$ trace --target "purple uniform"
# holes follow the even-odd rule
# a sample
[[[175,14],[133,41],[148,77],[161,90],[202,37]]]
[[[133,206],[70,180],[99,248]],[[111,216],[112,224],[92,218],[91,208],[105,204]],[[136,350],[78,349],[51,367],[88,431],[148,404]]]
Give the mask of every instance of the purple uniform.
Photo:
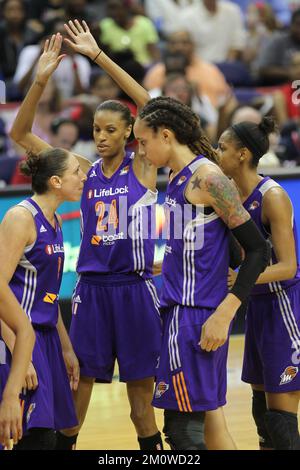
[[[202,156],[197,156],[194,161],[175,176],[168,186],[165,203],[166,217],[169,222],[169,238],[167,242],[163,264],[163,284],[161,300],[163,323],[163,342],[157,376],[157,382],[153,405],[159,408],[178,410],[186,412],[216,409],[226,403],[226,366],[228,347],[228,341],[215,352],[203,352],[199,345],[202,326],[227,294],[227,277],[229,261],[228,244],[228,228],[212,209],[200,205],[196,207],[188,203],[185,198],[185,189],[191,177],[201,165],[211,162]],[[182,227],[182,236],[179,232]]]
[[[33,427],[42,427],[56,429],[60,429],[76,425],[77,421],[67,373],[62,354],[61,346],[56,327],[58,316],[58,298],[63,269],[64,253],[62,233],[59,223],[56,217],[56,228],[52,227],[35,201],[30,198],[18,204],[31,212],[34,219],[37,236],[36,241],[25,249],[10,283],[10,287],[29,318],[36,333],[36,340],[33,352],[32,361],[38,377],[38,386],[36,390],[27,392],[21,397],[24,401],[24,417],[23,422],[24,432]]]
[[[136,178],[133,168],[133,155],[127,153],[122,164],[109,179],[103,174],[101,160],[95,163],[89,172],[83,193],[81,206],[82,220],[82,239],[77,268],[79,279],[73,295],[73,311],[70,336],[81,366],[81,375],[97,378],[107,383],[112,380],[115,359],[117,358],[120,372],[120,380],[125,382],[154,376],[161,340],[161,323],[158,308],[158,299],[152,277],[154,250],[154,241],[151,237],[151,218],[154,214],[153,208],[157,198],[157,194],[146,188]]]
[[[122,164],[114,174],[108,179],[103,173],[101,159],[97,162],[88,173],[82,197],[81,210],[82,238],[77,267],[77,272],[80,274],[89,272],[105,274],[118,273],[137,273],[147,279],[152,277],[154,250],[154,242],[151,238],[151,209],[157,198],[157,194],[146,188],[138,181],[133,170],[133,154],[126,154]]]
[[[300,269],[297,247],[297,232],[295,222],[293,219],[293,229],[295,240],[297,263],[297,270],[294,278],[286,281],[278,281],[254,286],[249,301],[246,319],[246,331],[245,348],[242,381],[253,384],[264,384],[266,391],[272,393],[284,393],[300,389],[300,376],[299,372],[300,354]],[[245,202],[244,206],[251,216],[265,238],[272,242],[269,227],[263,226],[262,217],[263,197],[269,189],[281,186],[268,177],[264,177]],[[277,263],[276,255],[273,248],[270,265]]]
[[[5,385],[6,384],[9,373],[10,361],[11,363],[11,357],[10,353],[0,335],[0,404],[1,402],[3,393]],[[0,451],[3,450],[3,447],[0,443]],[[1,332],[1,323],[0,325],[0,334]]]
[[[0,403],[2,399],[2,396],[6,382],[8,377],[10,364],[11,360],[11,356],[9,351],[0,335]],[[0,326],[0,331],[1,329],[1,324]]]

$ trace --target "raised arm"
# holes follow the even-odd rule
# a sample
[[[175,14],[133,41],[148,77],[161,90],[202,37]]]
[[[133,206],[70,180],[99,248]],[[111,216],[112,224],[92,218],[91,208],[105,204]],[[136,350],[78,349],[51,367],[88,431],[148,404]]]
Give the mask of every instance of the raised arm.
[[[111,77],[127,95],[131,97],[136,104],[138,108],[142,108],[150,100],[150,96],[146,90],[140,85],[126,72],[108,57],[101,49],[92,35],[86,22],[83,20],[81,24],[78,20],[72,21],[70,20],[65,26],[66,31],[71,39],[64,38],[64,41],[69,44],[72,49],[77,52],[87,56],[108,73]]]
[[[62,37],[59,33],[52,36],[50,40],[46,40],[44,47],[44,50],[38,62],[36,75],[34,81],[22,103],[10,132],[10,137],[27,151],[31,151],[33,153],[37,153],[51,147],[50,145],[32,133],[32,127],[38,104],[49,79],[58,66],[64,55],[59,55],[62,42]]]
[[[38,62],[36,75],[33,83],[23,101],[17,115],[10,132],[10,137],[27,151],[36,154],[44,150],[52,148],[49,144],[32,133],[32,127],[38,104],[49,79],[57,68],[61,61],[66,55],[60,55],[62,40],[60,33],[52,36],[50,40],[46,40],[43,52]],[[78,160],[83,171],[87,172],[90,166],[90,162],[82,156],[75,155]]]

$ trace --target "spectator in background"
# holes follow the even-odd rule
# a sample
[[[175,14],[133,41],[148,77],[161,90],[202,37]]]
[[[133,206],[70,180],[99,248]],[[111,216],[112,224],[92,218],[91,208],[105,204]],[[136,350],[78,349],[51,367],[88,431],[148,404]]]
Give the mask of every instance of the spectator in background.
[[[90,85],[90,90],[91,94],[95,96],[97,100],[97,105],[104,101],[109,100],[113,100],[117,99],[120,93],[120,89],[114,80],[106,73],[100,71],[91,78]]]
[[[174,55],[183,56],[186,58],[186,68],[184,63],[187,79],[196,85],[199,95],[204,95],[208,96],[213,106],[217,108],[223,102],[229,91],[229,87],[225,80],[223,75],[215,65],[203,60],[195,54],[195,45],[190,34],[186,31],[178,31],[169,36],[166,47],[168,52]],[[160,62],[152,67],[145,76],[144,85],[146,89],[150,90],[154,88],[163,88],[166,74],[166,66],[164,62]]]
[[[97,5],[90,5],[90,3],[85,0],[30,0],[28,5],[30,18],[34,19],[36,21],[42,26],[52,21],[77,18],[81,18],[88,22],[104,17],[105,2],[97,2]]]
[[[244,15],[246,15],[248,7],[252,4],[255,3],[267,4],[273,11],[275,15],[277,20],[281,23],[281,25],[285,26],[289,25],[291,16],[291,9],[287,0],[267,0],[259,2],[254,2],[251,0],[229,0],[238,5],[241,9]]]
[[[55,81],[53,80],[49,80],[39,103],[33,126],[35,132],[37,136],[45,140],[48,144],[51,139],[51,124],[54,119],[59,115],[62,110],[62,103],[61,96]],[[10,131],[12,124],[18,110],[14,114],[10,116],[6,123],[7,130]],[[18,155],[22,155],[23,151],[19,147],[14,144],[16,146]]]
[[[199,95],[197,89],[192,83],[188,81],[184,75],[177,73],[167,75],[161,94],[173,98],[190,107],[200,118],[201,122],[201,126],[205,131],[211,142],[216,141],[216,135],[218,115],[217,111],[212,105],[209,99],[206,95]]]
[[[266,46],[261,52],[258,59],[258,65],[259,75],[264,85],[273,85],[291,82],[300,78],[300,8],[293,13],[289,29],[286,31],[274,34]]]
[[[259,52],[267,43],[273,32],[279,29],[279,24],[270,5],[265,2],[255,2],[250,4],[249,4],[246,15],[247,37],[245,49],[244,50],[243,59],[254,71],[255,65],[255,61]]]
[[[126,1],[127,0],[107,0],[107,14],[108,18],[103,19],[99,24],[100,30],[100,40],[101,44],[107,47],[112,54],[120,52],[128,49],[132,51],[136,60],[141,64],[146,67],[159,59],[160,55],[157,45],[158,39],[158,35],[154,26],[149,18],[139,15],[134,15]]]
[[[63,18],[65,10],[64,9],[64,0],[30,0],[28,4],[28,13],[31,20],[36,22],[42,27],[47,22]]]
[[[157,30],[162,37],[165,37],[172,33],[182,29],[181,16],[185,9],[187,7],[196,3],[199,0],[145,0],[145,11],[147,15],[153,22]]]
[[[63,99],[66,99],[81,93],[87,88],[88,88],[91,70],[91,66],[88,60],[79,54],[75,54],[67,45],[63,44],[62,49],[62,54],[67,53],[54,74],[53,77]],[[43,42],[42,45],[34,45],[26,46],[22,51],[19,58],[16,71],[13,80],[15,84],[19,86],[20,90],[24,93],[30,84],[34,75],[35,68],[41,52],[43,48]],[[59,32],[64,32],[63,22],[59,21],[54,24],[54,33]]]
[[[0,23],[0,69],[2,74],[2,78],[6,81],[8,99],[18,97],[17,91],[10,88],[10,82],[14,75],[17,66],[18,58],[23,47],[28,44],[34,43],[38,37],[38,33],[31,28],[27,22],[24,2],[21,0],[5,0],[1,3],[2,19]]]
[[[238,60],[241,56],[245,45],[245,37],[246,33],[240,8],[230,2],[221,0],[203,0],[185,8],[182,14],[182,21],[185,29],[190,32],[196,46],[196,53],[204,60],[211,62],[221,62]]]

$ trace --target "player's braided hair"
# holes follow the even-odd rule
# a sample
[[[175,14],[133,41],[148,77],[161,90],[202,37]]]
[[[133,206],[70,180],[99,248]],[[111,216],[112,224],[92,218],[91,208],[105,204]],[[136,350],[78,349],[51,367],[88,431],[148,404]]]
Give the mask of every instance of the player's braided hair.
[[[214,162],[216,161],[216,153],[210,144],[201,127],[199,117],[186,105],[170,97],[158,97],[149,101],[139,114],[139,118],[146,121],[147,125],[155,132],[161,127],[167,128],[173,131],[178,142],[189,147],[192,152],[196,155],[202,154]]]

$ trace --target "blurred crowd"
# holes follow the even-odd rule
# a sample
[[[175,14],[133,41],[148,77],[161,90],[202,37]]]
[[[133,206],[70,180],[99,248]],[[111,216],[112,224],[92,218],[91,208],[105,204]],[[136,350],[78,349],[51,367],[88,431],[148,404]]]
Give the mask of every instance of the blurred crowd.
[[[300,0],[275,0],[261,1],[239,0],[0,0],[0,100],[0,185],[28,183],[18,171],[18,161],[24,157],[22,149],[16,147],[7,136],[19,105],[31,84],[37,62],[46,39],[54,32],[64,32],[64,23],[71,19],[85,20],[102,49],[150,92],[151,97],[162,95],[174,97],[190,106],[200,117],[203,128],[212,142],[217,145],[219,135],[228,125],[245,120],[260,121],[264,115],[275,115],[279,131],[271,137],[271,151],[262,158],[261,167],[300,166]],[[34,125],[34,132],[55,147],[71,149],[93,161],[98,158],[93,141],[92,130],[93,114],[98,104],[108,99],[118,99],[127,103],[135,116],[135,107],[108,75],[103,72],[85,57],[74,53],[67,45],[63,45],[65,56],[49,83],[40,102]]]

